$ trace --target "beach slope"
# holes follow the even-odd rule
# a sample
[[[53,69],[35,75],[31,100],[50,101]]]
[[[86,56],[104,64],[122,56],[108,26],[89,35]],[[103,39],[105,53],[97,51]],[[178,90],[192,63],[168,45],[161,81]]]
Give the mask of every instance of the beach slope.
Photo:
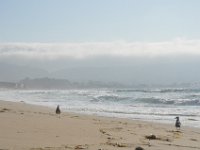
[[[151,122],[134,121],[123,119],[119,119],[82,115],[70,113],[62,113],[58,115],[56,114],[54,109],[27,104],[23,102],[17,102],[19,103],[12,102],[0,101],[0,150],[64,150],[69,149],[101,150],[133,150],[139,146],[147,150],[200,150],[200,129],[182,127],[181,130],[175,130],[174,124],[170,125],[150,123]]]

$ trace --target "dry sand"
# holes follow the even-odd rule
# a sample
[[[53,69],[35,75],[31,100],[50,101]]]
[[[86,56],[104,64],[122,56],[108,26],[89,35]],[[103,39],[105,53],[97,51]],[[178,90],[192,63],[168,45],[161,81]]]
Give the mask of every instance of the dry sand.
[[[171,125],[158,124],[147,122],[134,121],[123,119],[108,118],[82,115],[70,113],[62,113],[59,115],[55,115],[55,110],[48,108],[31,105],[26,104],[22,102],[17,103],[11,102],[0,101],[0,150],[65,150],[67,149],[72,150],[76,149],[95,150],[134,150],[138,146],[142,147],[146,150],[200,150],[200,129],[183,127],[180,131],[176,130],[173,124]],[[146,136],[150,136],[151,134],[155,135],[154,139],[149,140]]]

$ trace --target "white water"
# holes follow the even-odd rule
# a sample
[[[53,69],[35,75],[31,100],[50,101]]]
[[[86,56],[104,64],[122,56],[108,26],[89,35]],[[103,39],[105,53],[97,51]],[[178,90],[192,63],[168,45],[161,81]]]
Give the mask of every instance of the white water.
[[[74,112],[104,116],[123,118],[134,119],[174,124],[176,116],[179,116],[181,120],[183,126],[200,127],[200,89],[176,89],[170,88],[172,89],[95,89],[79,90],[81,89],[73,90],[0,90],[0,100],[15,101],[23,101],[27,103],[46,106],[55,108],[59,104],[61,107],[62,111]]]

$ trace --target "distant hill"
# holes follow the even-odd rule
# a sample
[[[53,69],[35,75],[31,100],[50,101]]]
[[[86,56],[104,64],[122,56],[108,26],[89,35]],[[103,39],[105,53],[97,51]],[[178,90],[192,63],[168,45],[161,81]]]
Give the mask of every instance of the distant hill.
[[[24,79],[19,82],[20,85],[23,85],[23,88],[26,89],[62,89],[71,87],[71,83],[67,80],[61,79],[51,79],[46,77],[44,78],[38,78],[32,79],[28,78]]]
[[[168,87],[177,88],[200,88],[200,82],[192,83],[185,83],[173,84],[163,85],[155,84],[149,85],[145,84],[131,85],[122,84],[117,82],[109,82],[95,81],[75,82],[64,79],[58,79],[45,77],[43,78],[36,78],[30,79],[32,78],[26,78],[18,82],[0,82],[0,89],[17,89],[21,90],[26,89],[26,90],[31,89],[36,89],[34,90],[41,89],[49,90],[54,89],[76,89],[83,88],[81,89],[96,88],[140,88],[138,89],[143,88],[170,88]]]
[[[65,79],[59,79],[49,78],[45,77],[47,78],[37,78],[33,79],[27,78],[22,80],[18,83],[18,87],[21,89],[61,89],[78,88],[99,88],[120,87],[124,87],[124,85],[118,83],[112,82],[106,83],[98,81],[79,82],[71,82]]]
[[[194,62],[189,64],[180,62],[179,63],[167,62],[165,61],[161,63],[154,62],[154,63],[147,62],[142,64],[137,64],[137,63],[125,66],[125,65],[117,63],[113,66],[105,64],[103,66],[97,65],[96,66],[91,63],[92,65],[82,65],[84,66],[72,64],[64,62],[57,68],[56,65],[50,64],[47,66],[51,68],[51,72],[46,71],[47,68],[42,65],[44,64],[40,62],[41,66],[37,65],[37,67],[28,67],[28,63],[23,65],[18,65],[6,63],[0,63],[0,82],[18,82],[23,79],[27,78],[27,77],[31,79],[42,78],[46,77],[52,79],[64,79],[74,83],[85,83],[89,81],[97,81],[104,84],[111,83],[118,83],[128,85],[151,85],[153,84],[158,85],[163,85],[187,83],[191,83],[200,82],[200,71],[198,68],[199,64]],[[31,66],[34,66],[34,62],[32,62]],[[40,67],[43,68],[45,69],[40,69]]]
[[[17,88],[17,84],[12,82],[0,82],[0,89],[16,89]]]
[[[11,64],[4,63],[0,63],[0,81],[7,82],[16,82],[27,77],[33,78],[37,78],[41,77],[48,76],[48,72],[42,69],[35,68],[26,66],[22,66]]]

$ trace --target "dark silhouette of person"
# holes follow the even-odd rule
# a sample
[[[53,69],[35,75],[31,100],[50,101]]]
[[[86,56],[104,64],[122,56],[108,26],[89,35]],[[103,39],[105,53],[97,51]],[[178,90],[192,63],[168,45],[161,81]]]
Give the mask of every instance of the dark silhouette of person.
[[[59,105],[57,105],[56,112],[56,114],[60,114],[61,112]]]
[[[176,119],[175,126],[177,129],[180,129],[181,125],[181,121],[180,123],[179,117],[174,118]]]

